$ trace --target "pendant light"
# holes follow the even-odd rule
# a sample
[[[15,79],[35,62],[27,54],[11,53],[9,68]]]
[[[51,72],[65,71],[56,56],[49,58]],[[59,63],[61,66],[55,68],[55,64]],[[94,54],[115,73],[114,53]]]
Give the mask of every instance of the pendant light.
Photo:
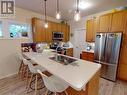
[[[45,4],[45,22],[44,27],[47,28],[48,28],[48,24],[47,17],[46,9],[47,5],[46,7],[46,1],[48,0],[44,0]]]
[[[61,14],[59,8],[59,0],[57,0],[57,6],[56,15],[56,19],[59,19],[57,20],[61,19]]]
[[[81,15],[79,9],[79,0],[77,0],[77,8],[74,15],[74,19],[75,21],[79,21],[81,19]]]

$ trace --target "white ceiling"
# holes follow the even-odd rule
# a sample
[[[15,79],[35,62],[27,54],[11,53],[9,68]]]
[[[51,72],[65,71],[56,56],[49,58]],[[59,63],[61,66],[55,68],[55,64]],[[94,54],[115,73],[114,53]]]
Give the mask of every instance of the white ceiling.
[[[92,5],[91,7],[84,10],[81,10],[82,16],[85,16],[99,12],[111,9],[121,6],[127,5],[127,0],[79,0],[82,1],[90,2]],[[29,10],[43,14],[44,12],[44,0],[15,0],[16,6],[21,8]],[[62,19],[64,19],[68,20],[72,18],[73,18],[73,14],[76,7],[76,0],[59,0],[60,4],[60,8],[62,15]],[[47,15],[53,17],[55,17],[56,7],[56,0],[47,0]]]

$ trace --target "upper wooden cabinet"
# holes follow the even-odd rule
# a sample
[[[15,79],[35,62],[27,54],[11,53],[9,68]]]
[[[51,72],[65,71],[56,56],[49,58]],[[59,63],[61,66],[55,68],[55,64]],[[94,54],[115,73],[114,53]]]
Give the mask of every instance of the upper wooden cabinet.
[[[124,33],[123,38],[127,39],[127,10],[125,15],[126,15],[125,21],[126,19],[125,26],[125,32],[124,30],[123,35]]]
[[[46,40],[46,36],[45,38],[46,32],[45,28],[43,28],[43,26],[44,22],[42,20],[35,18],[33,18],[32,21],[32,25],[33,37],[33,41],[36,42],[45,42]]]
[[[99,31],[102,32],[108,32],[109,31],[111,26],[112,14],[108,14],[100,16],[99,23]]]
[[[70,35],[70,27],[69,26],[65,24],[61,24],[61,31],[62,31],[64,36],[63,37],[63,41],[65,42],[69,41]]]
[[[52,33],[55,32],[63,32],[64,36],[63,41],[68,42],[66,41],[70,41],[69,40],[70,35],[69,37],[70,31],[70,26],[66,24],[57,23],[48,21],[48,27],[46,30],[44,27],[44,21],[40,19],[36,18],[33,18],[32,21],[32,25],[33,37],[33,41],[36,42],[48,42],[49,43],[53,41],[52,38]]]
[[[125,28],[126,21],[125,17],[126,19],[126,11],[118,11],[120,12],[116,12],[112,14],[112,19],[111,32],[123,32]]]
[[[52,43],[52,32],[53,26],[53,22],[48,22],[48,28],[44,30],[46,30],[46,42],[50,43],[51,41]]]
[[[93,19],[87,21],[86,30],[87,28],[86,35],[86,41],[88,42],[92,42],[93,40],[93,35],[94,31],[93,30],[93,24],[94,26],[93,22],[94,24]]]
[[[95,40],[96,31],[97,32],[99,32],[99,18],[93,18],[95,19],[91,19],[87,21],[86,28],[86,41],[89,42],[94,42]]]

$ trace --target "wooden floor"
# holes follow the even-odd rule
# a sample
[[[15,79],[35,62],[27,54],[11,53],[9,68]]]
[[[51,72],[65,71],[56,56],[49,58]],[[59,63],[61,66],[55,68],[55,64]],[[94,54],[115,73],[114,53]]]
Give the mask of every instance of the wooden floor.
[[[16,74],[15,76],[14,76],[0,80],[0,95],[34,95],[34,91],[31,91],[31,92],[27,94],[25,89],[26,87],[26,86],[25,82],[20,79]],[[100,91],[99,95],[127,95],[127,84],[126,82],[118,81],[115,83],[112,82],[104,79],[100,79]],[[45,89],[41,90],[40,93],[39,91],[40,95],[44,95]]]

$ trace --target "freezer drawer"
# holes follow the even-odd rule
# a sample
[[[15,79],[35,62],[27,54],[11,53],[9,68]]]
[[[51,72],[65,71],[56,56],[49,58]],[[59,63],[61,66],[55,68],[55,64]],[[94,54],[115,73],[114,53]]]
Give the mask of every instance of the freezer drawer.
[[[113,65],[115,66],[111,65],[108,65],[102,64],[101,73],[101,77],[114,81],[116,81],[116,76],[117,70],[117,66]]]

